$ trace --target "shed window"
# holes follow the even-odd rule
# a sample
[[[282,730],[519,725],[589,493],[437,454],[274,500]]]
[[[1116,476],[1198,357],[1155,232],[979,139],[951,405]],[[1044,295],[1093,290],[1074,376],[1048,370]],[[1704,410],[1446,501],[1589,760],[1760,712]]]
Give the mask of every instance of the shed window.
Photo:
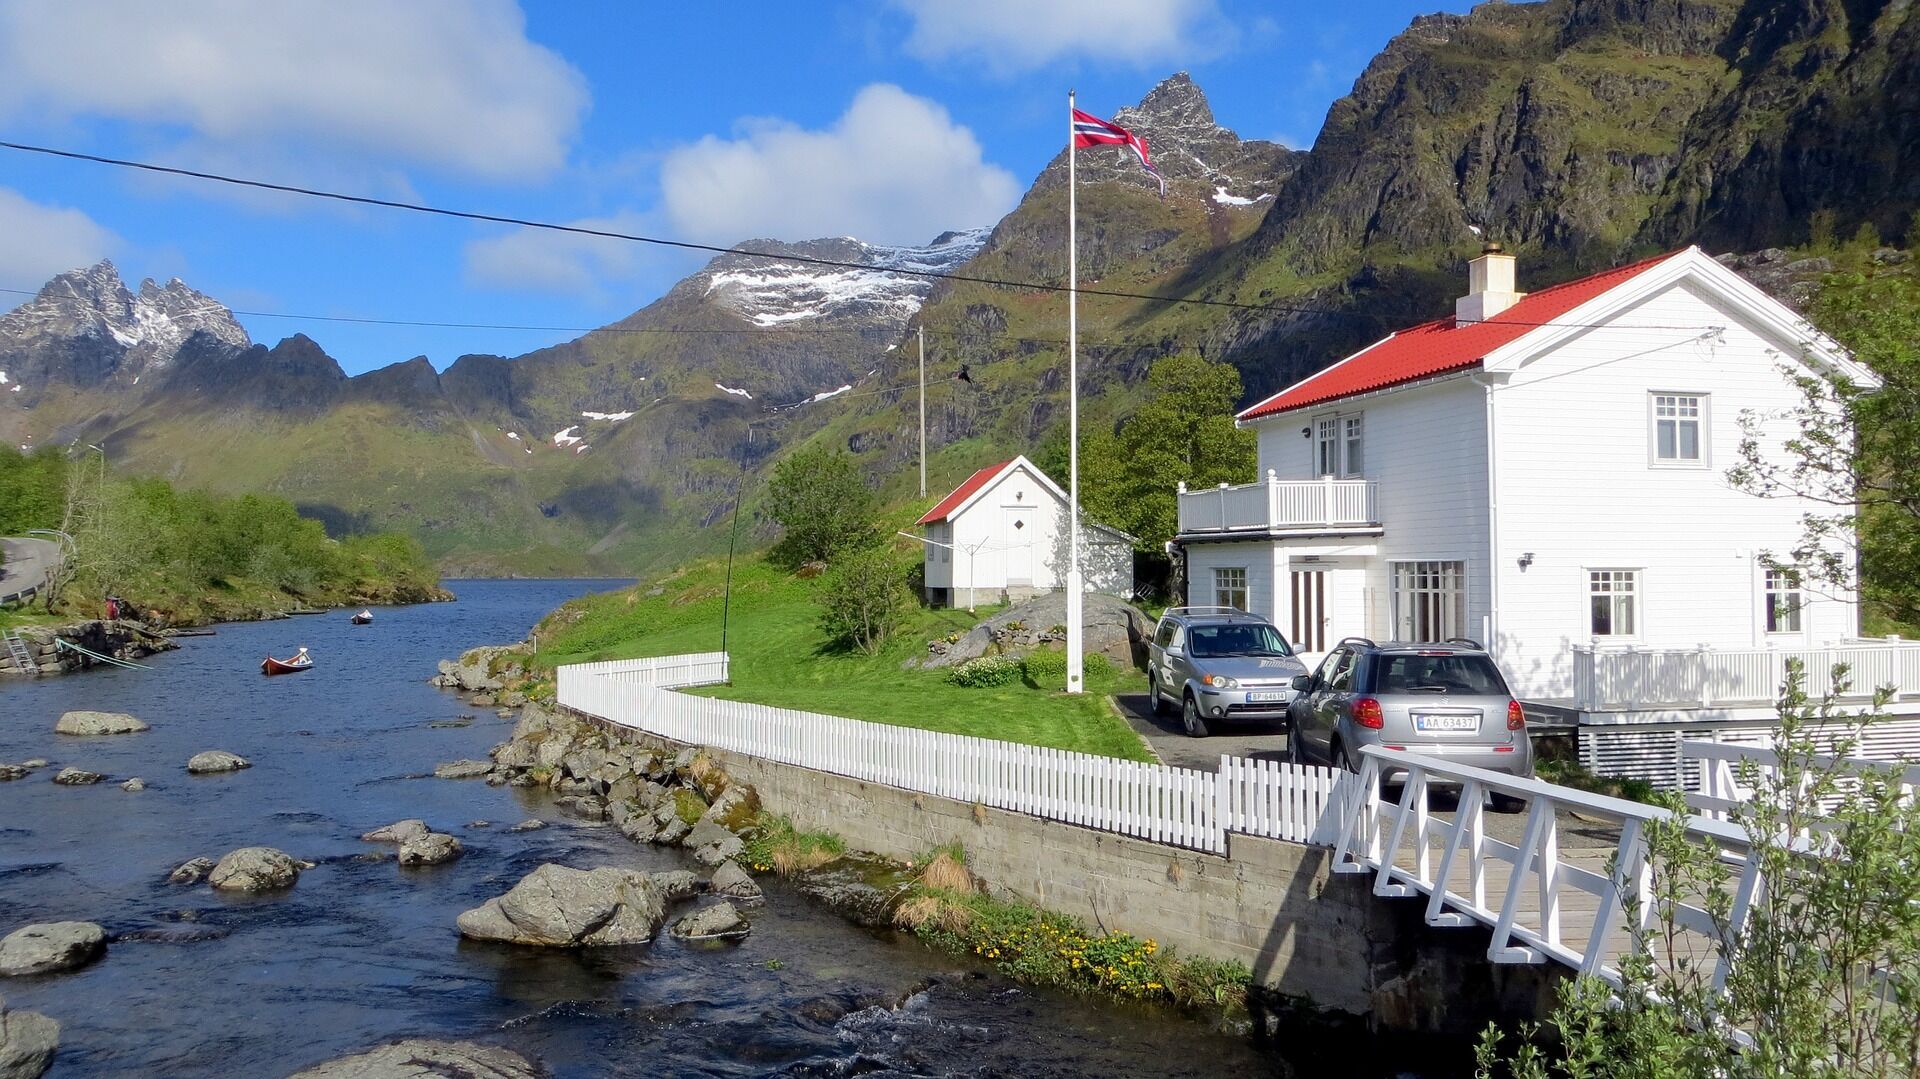
[[[1213,569],[1213,575],[1216,605],[1235,608],[1244,611],[1248,609],[1248,570],[1243,567],[1221,568]]]

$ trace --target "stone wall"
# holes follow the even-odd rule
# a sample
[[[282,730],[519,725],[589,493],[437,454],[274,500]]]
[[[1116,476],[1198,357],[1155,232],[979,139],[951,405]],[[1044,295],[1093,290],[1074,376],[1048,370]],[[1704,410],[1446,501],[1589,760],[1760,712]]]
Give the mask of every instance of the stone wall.
[[[100,654],[132,661],[161,651],[179,647],[176,643],[123,620],[89,620],[61,626],[21,628],[15,632],[31,654],[32,669],[22,671],[16,666],[9,648],[0,643],[0,677],[28,674],[52,675],[70,673],[96,665],[97,661],[73,651],[59,648],[54,642],[58,637]]]
[[[1363,1017],[1383,1029],[1459,1034],[1476,1034],[1489,1020],[1538,1019],[1549,1009],[1560,971],[1552,966],[1496,966],[1485,958],[1490,935],[1484,928],[1432,928],[1424,925],[1423,900],[1375,898],[1371,876],[1330,874],[1331,850],[1235,834],[1221,857],[726,752],[712,751],[728,773],[755,786],[766,808],[804,829],[834,831],[852,847],[905,860],[952,841],[965,847],[970,867],[992,885],[1102,928],[1151,937],[1186,954],[1242,961],[1263,986]],[[663,741],[596,719],[620,737],[656,743]]]

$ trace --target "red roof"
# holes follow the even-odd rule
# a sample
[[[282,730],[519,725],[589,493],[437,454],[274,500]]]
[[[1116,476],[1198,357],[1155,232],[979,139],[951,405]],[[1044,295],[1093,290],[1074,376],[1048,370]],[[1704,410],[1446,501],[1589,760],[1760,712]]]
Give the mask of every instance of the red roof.
[[[1003,471],[1015,462],[1017,458],[983,468],[977,471],[915,523],[925,525],[944,521],[962,505]]]
[[[1503,313],[1484,321],[1459,324],[1451,317],[1424,323],[1396,333],[1240,412],[1240,420],[1255,419],[1478,366],[1486,355],[1617,286],[1679,252],[1673,252],[1531,293]]]

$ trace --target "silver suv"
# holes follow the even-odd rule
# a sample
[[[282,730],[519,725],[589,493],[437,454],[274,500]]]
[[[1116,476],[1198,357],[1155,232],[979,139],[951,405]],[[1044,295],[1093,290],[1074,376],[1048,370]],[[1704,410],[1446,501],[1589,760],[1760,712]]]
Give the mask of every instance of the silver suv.
[[[1175,607],[1163,614],[1149,648],[1148,673],[1154,713],[1164,715],[1178,707],[1186,733],[1196,738],[1208,735],[1210,722],[1230,720],[1279,721],[1286,719],[1294,679],[1307,671],[1279,630],[1265,619],[1230,607]]]
[[[1296,677],[1290,711],[1289,757],[1296,763],[1324,762],[1357,771],[1360,747],[1370,745],[1417,751],[1462,764],[1523,777],[1533,774],[1533,754],[1523,711],[1490,655],[1476,642],[1458,638],[1441,643],[1376,643],[1364,638],[1347,638],[1325,657],[1316,673]],[[1495,797],[1496,808],[1506,809],[1511,799]]]

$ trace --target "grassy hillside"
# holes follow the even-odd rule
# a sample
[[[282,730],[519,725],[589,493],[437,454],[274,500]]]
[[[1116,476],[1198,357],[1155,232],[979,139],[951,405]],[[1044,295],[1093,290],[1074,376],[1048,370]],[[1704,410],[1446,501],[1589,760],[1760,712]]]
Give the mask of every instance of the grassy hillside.
[[[1106,695],[1135,687],[1142,677],[1132,670],[1089,673],[1089,694],[1074,696],[1021,684],[991,689],[966,689],[948,683],[944,671],[905,670],[907,660],[923,655],[929,640],[972,627],[976,619],[963,611],[914,609],[905,630],[880,654],[872,657],[824,650],[817,622],[817,580],[799,579],[755,556],[735,563],[727,646],[733,658],[733,685],[700,691],[717,696],[891,724],[1139,760],[1151,760],[1140,740],[1114,710]],[[570,602],[549,616],[536,631],[538,666],[716,650],[721,647],[721,620],[725,583],[725,562],[703,559],[654,582]]]

